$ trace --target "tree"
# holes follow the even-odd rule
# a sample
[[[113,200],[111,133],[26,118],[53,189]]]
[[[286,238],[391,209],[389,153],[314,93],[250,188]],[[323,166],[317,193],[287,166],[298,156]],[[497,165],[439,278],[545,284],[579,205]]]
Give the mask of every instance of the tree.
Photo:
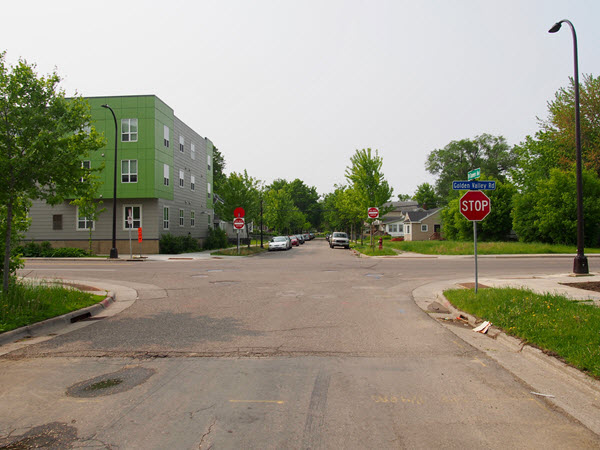
[[[447,202],[449,195],[452,191],[452,181],[465,179],[469,171],[476,168],[481,168],[481,172],[501,181],[505,180],[509,170],[515,166],[515,157],[504,137],[483,134],[472,139],[464,139],[457,141],[452,141],[442,149],[436,149],[429,154],[425,165],[427,172],[438,176],[435,188],[437,194],[441,200]]]
[[[234,220],[234,211],[237,207],[241,207],[245,209],[246,231],[248,228],[248,223],[259,220],[260,214],[260,207],[261,185],[260,181],[248,175],[245,169],[243,174],[234,172],[224,179],[221,186],[221,190],[219,194],[224,203],[218,202],[215,206],[216,213],[224,220]]]
[[[383,162],[376,149],[373,157],[370,147],[366,149],[356,150],[355,154],[351,157],[352,166],[346,168],[345,177],[351,184],[350,193],[353,204],[360,213],[360,217],[366,218],[368,207],[377,207],[380,211],[380,217],[384,216],[393,208],[392,206],[384,207],[383,205],[389,201],[392,195],[393,190],[385,179],[381,171]],[[373,223],[373,219],[366,219],[369,223]]]
[[[103,202],[102,200],[97,201],[99,190],[103,183],[95,172],[99,172],[104,169],[104,165],[98,169],[93,169],[81,168],[84,172],[83,181],[85,184],[85,188],[78,198],[74,199],[70,203],[78,207],[78,220],[85,218],[89,233],[89,247],[88,251],[91,256],[92,253],[92,239],[93,225],[98,219],[100,215],[106,208],[99,209]]]
[[[423,209],[429,209],[436,208],[440,202],[434,188],[431,184],[425,182],[419,185],[417,189],[413,198]]]
[[[225,159],[217,147],[213,147],[213,188],[214,192],[220,195],[221,193],[221,188],[225,182],[226,176],[224,171],[226,164]]]
[[[4,234],[3,291],[9,288],[13,217],[19,214],[19,207],[31,199],[42,199],[51,204],[59,203],[69,196],[77,196],[77,191],[82,189],[81,174],[81,159],[92,151],[103,147],[103,140],[92,127],[90,133],[85,130],[90,124],[89,104],[81,97],[66,99],[64,92],[57,87],[61,78],[55,73],[46,77],[37,77],[34,66],[21,59],[16,66],[7,67],[4,52],[0,56],[0,184],[3,188],[0,192],[0,203],[6,207],[6,227]]]
[[[293,201],[290,194],[284,187],[278,190],[272,189],[266,192],[264,199],[264,218],[269,227],[274,229],[277,233],[287,233],[290,227],[294,211],[296,211]]]
[[[559,167],[567,171],[576,158],[575,117],[575,108],[574,104],[575,90],[574,81],[571,77],[568,88],[560,88],[556,93],[553,101],[548,102],[548,108],[549,114],[546,120],[541,121],[541,128],[556,145]],[[584,168],[595,171],[600,176],[600,77],[594,77],[590,74],[583,76],[583,81],[580,85],[580,119],[582,160]]]
[[[408,201],[412,199],[412,196],[408,194],[399,194],[398,196],[398,200],[402,202],[403,201]]]
[[[562,244],[576,245],[577,236],[576,176],[574,168],[566,172],[556,168],[551,170],[548,178],[538,179],[535,189],[531,189],[515,197],[515,208],[513,212],[513,226],[520,240],[530,242],[535,241]],[[600,196],[600,178],[594,171],[584,170],[583,175],[584,217],[584,237],[586,246],[597,246],[600,242],[600,205],[597,200]]]

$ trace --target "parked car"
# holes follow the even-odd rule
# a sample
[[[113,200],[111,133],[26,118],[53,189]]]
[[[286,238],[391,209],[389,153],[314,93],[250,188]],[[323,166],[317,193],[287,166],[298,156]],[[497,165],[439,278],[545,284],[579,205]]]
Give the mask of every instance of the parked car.
[[[292,246],[300,246],[298,238],[294,235],[290,236],[289,235],[291,242]]]
[[[301,245],[304,244],[305,240],[303,236],[304,235],[296,235],[297,239],[298,237],[299,242]]]
[[[311,240],[313,240],[315,238],[315,234],[311,232],[309,234]]]
[[[269,242],[268,247],[268,251],[279,250],[287,250],[292,248],[291,239],[287,236],[274,236]]]
[[[308,233],[304,233],[306,234],[303,234],[303,236],[305,240],[306,241],[307,241],[311,240],[310,235]]]
[[[350,248],[349,243],[349,241],[347,233],[343,232],[333,232],[329,242],[330,242],[330,248],[335,248],[333,247],[340,246],[348,249]]]

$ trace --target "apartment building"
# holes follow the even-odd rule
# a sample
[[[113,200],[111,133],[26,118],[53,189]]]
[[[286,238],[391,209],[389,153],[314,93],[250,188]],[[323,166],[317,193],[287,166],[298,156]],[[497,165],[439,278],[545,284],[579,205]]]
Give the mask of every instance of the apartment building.
[[[31,226],[26,235],[26,241],[50,241],[55,247],[64,246],[87,248],[91,227],[94,253],[108,254],[112,245],[113,199],[115,152],[115,125],[111,111],[101,105],[108,105],[114,111],[117,122],[117,189],[116,230],[117,249],[120,255],[129,253],[129,235],[134,236],[134,253],[158,253],[160,236],[167,233],[175,235],[189,235],[201,241],[206,238],[214,216],[213,195],[213,143],[191,128],[175,115],[173,109],[154,95],[89,97],[94,128],[106,137],[106,145],[81,163],[90,168],[105,167],[100,175],[102,183],[98,198],[105,210],[95,222],[78,214],[78,208],[67,202],[53,206],[40,201],[35,202],[30,209]],[[142,247],[137,243],[139,227],[142,229]]]

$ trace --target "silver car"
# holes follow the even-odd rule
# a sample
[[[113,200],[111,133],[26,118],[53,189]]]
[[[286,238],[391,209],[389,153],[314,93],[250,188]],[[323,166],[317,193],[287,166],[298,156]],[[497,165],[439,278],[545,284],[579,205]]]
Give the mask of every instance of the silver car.
[[[268,247],[268,251],[279,250],[287,250],[292,248],[291,239],[287,236],[274,236],[269,242]]]
[[[329,243],[330,244],[330,248],[334,248],[336,246],[340,246],[345,248],[348,249],[350,248],[348,236],[345,232],[334,232],[330,238]]]

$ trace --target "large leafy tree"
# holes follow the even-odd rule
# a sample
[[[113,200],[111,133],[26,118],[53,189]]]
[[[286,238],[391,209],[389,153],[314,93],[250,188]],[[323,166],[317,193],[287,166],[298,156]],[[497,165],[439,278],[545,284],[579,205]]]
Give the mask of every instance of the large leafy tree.
[[[67,99],[58,86],[60,79],[56,73],[39,78],[34,67],[21,59],[13,68],[6,65],[4,52],[0,56],[0,186],[0,203],[5,206],[6,220],[4,235],[3,290],[9,288],[10,256],[13,228],[13,217],[20,212],[16,210],[30,199],[42,199],[51,204],[59,203],[68,197],[77,197],[77,191],[84,188],[81,178],[81,159],[103,145],[103,140],[92,127],[91,132],[85,131],[90,124],[89,104],[81,97]]]
[[[249,176],[245,170],[243,173],[232,172],[224,180],[221,185],[219,194],[224,203],[218,202],[215,207],[217,213],[223,220],[233,220],[235,208],[240,207],[244,208],[245,212],[246,227],[251,222],[259,220],[260,214],[261,181]]]
[[[440,200],[435,191],[435,188],[430,184],[425,182],[419,185],[416,190],[413,198],[419,205],[425,209],[432,209],[437,207],[440,202]]]
[[[501,181],[505,180],[509,170],[515,166],[515,157],[512,150],[503,137],[483,134],[472,139],[464,139],[456,141],[452,141],[443,148],[434,150],[428,155],[425,166],[427,171],[438,177],[436,181],[436,193],[442,200],[447,202],[452,191],[452,181],[466,179],[468,172],[476,168],[481,168],[481,172]]]
[[[298,231],[305,231],[304,228],[319,227],[322,219],[321,206],[319,202],[319,195],[315,187],[309,187],[301,179],[296,179],[290,182],[284,179],[275,179],[267,188],[267,190],[276,190],[284,189],[290,194],[295,207],[303,214],[304,220],[300,226],[296,227],[299,222],[299,219],[294,220],[294,224],[293,228]]]
[[[278,189],[271,189],[267,191],[264,197],[264,217],[268,226],[279,233],[287,233],[290,229],[294,216],[297,211],[295,207],[290,193],[284,188]]]
[[[374,156],[370,148],[366,149],[356,150],[355,154],[351,157],[351,166],[347,167],[345,172],[345,176],[349,183],[353,192],[353,200],[362,211],[363,217],[367,218],[367,211],[369,207],[379,207],[381,217],[391,210],[391,207],[383,208],[384,203],[388,202],[392,196],[393,190],[385,179],[382,169],[383,161],[376,149]]]
[[[227,177],[224,172],[226,164],[224,157],[221,153],[218,148],[214,147],[213,150],[213,188],[214,192],[220,195],[221,193],[221,188],[224,184]]]
[[[538,179],[536,185],[532,188],[515,197],[515,207],[513,213],[513,226],[521,241],[536,241],[560,244],[576,244],[577,230],[576,181],[575,170],[564,171],[556,168],[551,170],[548,178]],[[600,244],[600,204],[598,200],[600,196],[600,177],[593,171],[583,170],[584,219],[584,237],[586,246],[596,246]]]

